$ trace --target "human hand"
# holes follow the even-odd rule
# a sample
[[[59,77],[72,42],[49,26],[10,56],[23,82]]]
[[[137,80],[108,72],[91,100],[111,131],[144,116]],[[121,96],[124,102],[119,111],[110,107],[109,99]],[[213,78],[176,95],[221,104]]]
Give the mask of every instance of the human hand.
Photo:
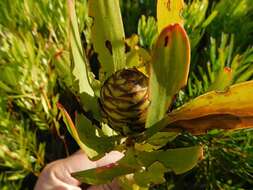
[[[81,150],[67,158],[55,161],[47,165],[43,170],[39,177],[34,190],[81,190],[80,186],[80,182],[71,176],[71,173],[89,169],[104,166],[108,164],[113,163],[117,161],[123,157],[123,154],[117,151],[113,151],[107,154],[99,160],[95,161],[90,161],[85,153]],[[119,190],[120,188],[114,180],[111,184],[107,184],[98,186],[91,186],[86,190]]]

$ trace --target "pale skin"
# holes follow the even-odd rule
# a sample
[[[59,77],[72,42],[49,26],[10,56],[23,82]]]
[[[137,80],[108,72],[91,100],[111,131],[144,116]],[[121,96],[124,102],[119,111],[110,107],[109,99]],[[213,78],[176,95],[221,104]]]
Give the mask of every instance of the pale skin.
[[[43,169],[35,186],[34,190],[83,190],[80,186],[81,183],[76,179],[71,176],[71,173],[98,167],[104,166],[117,161],[123,157],[123,154],[117,151],[113,151],[107,154],[102,158],[100,160],[94,161],[89,160],[86,154],[81,150],[74,154],[69,157],[59,160],[53,162],[49,164]],[[114,180],[112,183],[98,186],[91,186],[86,190],[121,190]]]

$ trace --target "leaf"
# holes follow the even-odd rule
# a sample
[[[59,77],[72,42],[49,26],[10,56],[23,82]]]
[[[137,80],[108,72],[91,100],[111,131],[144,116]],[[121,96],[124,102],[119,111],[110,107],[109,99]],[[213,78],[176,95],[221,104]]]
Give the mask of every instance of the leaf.
[[[66,125],[68,130],[71,135],[75,140],[79,146],[88,156],[89,157],[94,157],[98,155],[98,154],[99,153],[85,145],[81,140],[77,130],[71,118],[67,112],[62,105],[58,103],[57,106],[60,110],[63,116],[63,119]]]
[[[16,73],[18,68],[17,67],[5,66],[6,67],[1,67],[1,69],[0,82],[3,83],[4,86],[8,86],[13,88],[17,88],[18,82],[18,77]]]
[[[178,133],[176,133],[170,132],[172,133],[164,132],[157,132],[157,133],[147,140],[147,143],[151,144],[155,146],[163,146],[167,144],[169,142],[173,141],[178,135]]]
[[[73,177],[77,179],[81,182],[94,185],[105,184],[110,182],[116,177],[121,176],[132,173],[135,171],[135,168],[127,166],[121,165],[117,163],[113,163],[108,165],[94,169],[91,169],[79,172],[72,174]]]
[[[189,71],[190,61],[190,49],[189,40],[185,31],[179,24],[175,24],[167,27],[163,30],[159,36],[153,51],[153,55],[152,57],[149,90],[151,103],[149,107],[148,114],[146,122],[146,128],[148,128],[163,118],[168,109],[172,102],[174,97],[178,91],[186,85]]]
[[[178,23],[182,25],[183,23],[183,19],[181,16],[182,10],[184,6],[184,1],[182,0],[157,0],[157,18],[158,28],[158,32],[160,32],[167,26],[173,24]]]
[[[141,47],[145,47],[151,49],[154,42],[158,34],[157,24],[155,18],[153,17],[147,17],[147,19],[145,15],[142,15],[138,22],[138,34],[140,38],[140,43]]]
[[[192,119],[209,115],[220,114],[228,114],[240,116],[253,116],[253,106],[251,97],[253,93],[253,81],[249,81],[247,82],[240,83],[232,86],[228,89],[224,91],[212,91],[202,95],[198,97],[186,104],[174,111],[168,114],[168,116],[172,122],[180,120],[185,120]]]
[[[150,56],[149,52],[144,49],[137,46],[135,48],[130,50],[131,51],[127,53],[127,67],[130,68],[136,67],[134,68],[136,68],[141,72],[147,76],[148,76],[148,67],[151,60],[151,56]]]
[[[69,22],[69,35],[70,45],[72,56],[74,63],[73,74],[75,78],[75,80],[78,80],[79,86],[79,90],[80,94],[83,93],[83,92],[92,97],[94,96],[94,92],[92,88],[91,87],[88,76],[87,65],[87,60],[83,52],[78,25],[78,24],[75,11],[74,0],[68,0],[68,4]]]
[[[218,71],[217,76],[215,80],[208,89],[208,91],[215,90],[219,91],[223,91],[230,86],[233,80],[233,73],[232,69],[228,67],[223,67],[225,68],[221,68],[219,72]]]
[[[58,107],[62,113],[64,117],[64,121],[67,126],[68,130],[80,147],[80,148],[86,152],[89,158],[93,159],[97,159],[101,157],[107,152],[113,150],[115,146],[121,139],[120,137],[116,136],[111,137],[103,136],[102,132],[92,124],[90,120],[87,119],[84,115],[80,115],[80,114],[76,115],[76,127],[74,124],[71,118],[67,112],[62,105],[58,103]],[[101,136],[97,136],[98,132]]]
[[[135,146],[136,150],[151,152],[151,151],[160,149],[161,148],[167,144],[167,143],[172,141],[180,134],[177,132],[156,132],[154,135],[149,138],[145,139],[145,141],[140,143],[135,143]]]
[[[134,178],[136,182],[138,185],[143,187],[148,186],[151,184],[160,184],[165,182],[164,174],[167,170],[161,163],[157,162],[156,162],[151,165],[151,166],[146,169],[148,170],[138,172],[134,174]]]
[[[203,158],[203,151],[202,147],[198,146],[193,147],[170,149],[163,151],[154,151],[149,153],[145,152],[141,152],[137,155],[139,155],[139,162],[143,164],[146,167],[157,161],[161,163],[167,168],[171,170],[177,174],[181,174],[193,168],[197,163],[197,162]]]
[[[100,78],[102,81],[109,77],[112,73],[125,67],[126,61],[125,48],[124,41],[125,37],[123,25],[121,15],[120,8],[118,0],[99,0],[101,1],[93,0],[88,1],[89,9],[89,15],[93,20],[93,24],[91,28],[91,36],[95,51],[98,53],[98,57],[100,64],[101,62]]]
[[[151,152],[138,151],[131,149],[128,150],[123,158],[117,162],[106,166],[79,172],[71,174],[80,181],[85,183],[92,184],[102,184],[110,182],[113,179],[117,177],[141,171],[144,167],[148,168],[153,164],[158,162],[159,163],[166,167],[166,170],[169,169],[173,171],[177,174],[183,173],[193,168],[202,157],[203,151],[201,146],[195,146],[197,147],[181,148],[175,149],[171,149],[164,151],[160,150]]]
[[[69,25],[69,35],[71,54],[73,61],[73,70],[72,72],[76,81],[78,82],[78,90],[80,97],[81,102],[85,111],[89,111],[91,110],[94,115],[98,118],[99,117],[98,112],[99,108],[98,107],[97,98],[95,98],[95,94],[91,86],[89,79],[89,74],[87,69],[88,61],[84,53],[83,52],[78,26],[76,15],[75,11],[74,0],[68,0]]]
[[[189,132],[194,135],[198,135],[205,134],[210,131],[214,129],[233,130],[243,129],[248,128],[253,128],[253,116],[240,117],[238,116],[226,114],[215,114],[217,115],[213,115],[201,117],[194,119],[177,121],[169,125],[167,128],[168,131],[176,131],[180,132],[183,130]]]
[[[81,114],[77,114],[76,117],[76,128],[80,137],[80,138],[84,144],[96,151],[98,154],[98,156],[102,156],[105,153],[110,151],[114,149],[115,145],[120,143],[121,137],[122,136],[113,136],[109,137],[104,135],[102,130],[93,125],[90,120],[88,120],[85,116]]]
[[[212,91],[198,97],[179,108],[175,110],[168,114],[166,119],[170,125],[168,128],[170,130],[174,130],[172,128],[182,129],[187,130],[195,134],[199,134],[204,133],[208,130],[216,128],[221,129],[237,129],[253,127],[253,106],[252,102],[253,86],[253,81],[249,81],[242,83],[233,85],[228,89],[224,91]]]

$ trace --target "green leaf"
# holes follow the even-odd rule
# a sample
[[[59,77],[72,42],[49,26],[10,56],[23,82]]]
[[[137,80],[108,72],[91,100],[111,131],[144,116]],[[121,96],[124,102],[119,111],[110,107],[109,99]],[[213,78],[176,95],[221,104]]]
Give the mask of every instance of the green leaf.
[[[74,64],[73,73],[75,80],[78,80],[79,91],[81,95],[81,93],[85,93],[90,96],[92,97],[94,96],[94,92],[92,88],[91,87],[88,76],[87,65],[87,61],[86,57],[83,52],[78,25],[75,9],[74,0],[68,0],[69,20],[69,36],[71,52]]]
[[[203,158],[203,151],[202,147],[198,146],[196,146],[194,147],[180,148],[167,150],[162,152],[160,155],[158,152],[157,156],[157,160],[162,163],[165,167],[170,169],[177,174],[181,174],[186,172],[192,169],[198,162],[200,160]]]
[[[69,24],[69,40],[71,52],[71,56],[73,60],[73,70],[72,72],[76,81],[78,82],[78,90],[81,102],[85,111],[92,111],[94,117],[99,118],[99,108],[95,94],[91,86],[91,84],[89,80],[89,72],[87,68],[88,62],[83,50],[79,32],[77,19],[75,11],[74,0],[68,0]]]
[[[153,17],[147,17],[146,19],[145,15],[142,15],[138,22],[138,34],[140,37],[140,43],[141,47],[152,48],[153,43],[155,40],[158,34],[157,24],[155,18]]]
[[[181,17],[181,13],[184,5],[184,1],[182,0],[157,0],[157,18],[158,28],[158,32],[160,32],[166,27],[171,24],[180,23],[178,24],[183,24],[183,18]]]
[[[178,135],[178,133],[172,132],[171,133],[165,132],[157,132],[157,133],[147,140],[147,143],[151,144],[155,146],[163,146],[167,144],[169,142],[173,141]]]
[[[98,58],[101,65],[100,76],[101,81],[105,80],[108,77],[114,72],[124,68],[126,63],[125,47],[124,42],[125,37],[123,25],[121,15],[120,8],[118,0],[91,0],[88,1],[89,9],[89,15],[93,20],[93,24],[91,28],[91,36],[95,51],[98,53]]]
[[[67,112],[62,105],[58,103],[57,106],[60,110],[63,116],[63,119],[66,125],[68,130],[71,135],[75,140],[79,146],[88,156],[89,157],[94,157],[98,156],[98,152],[97,152],[94,150],[85,145],[81,140],[77,130],[71,118]]]
[[[160,184],[165,182],[164,174],[167,170],[161,163],[157,162],[156,162],[151,165],[151,166],[147,168],[147,170],[137,172],[136,174],[135,172],[134,178],[136,182],[139,186],[146,187],[144,186],[149,186],[149,184]]]
[[[104,135],[102,130],[93,125],[90,120],[87,119],[84,115],[78,114],[76,116],[76,128],[82,142],[89,147],[97,152],[98,154],[97,156],[101,157],[104,153],[108,152],[114,149],[116,145],[120,143],[121,137],[119,136],[113,136],[109,137]]]
[[[172,170],[177,174],[183,173],[193,168],[202,157],[203,151],[201,146],[195,146],[197,147],[181,148],[175,149],[171,149],[164,151],[160,150],[160,151],[147,152],[130,149],[126,152],[124,157],[122,159],[115,163],[110,164],[106,166],[79,172],[73,174],[73,176],[82,182],[90,184],[101,184],[110,182],[113,179],[117,177],[132,173],[140,172],[143,168],[143,167],[147,168],[151,167],[154,171],[163,164],[163,170],[165,171],[164,167],[168,170]]]
[[[150,92],[150,96],[151,104],[149,107],[148,114],[146,122],[146,128],[148,128],[163,118],[168,109],[172,102],[174,97],[178,91],[186,85],[189,71],[190,61],[190,49],[189,40],[185,31],[179,24],[175,24],[167,27],[163,30],[159,36],[153,51],[152,61],[151,65],[150,84],[149,88]]]
[[[18,80],[17,78],[18,76],[14,73],[16,73],[17,67],[5,66],[6,67],[2,67],[1,70],[0,81],[4,83],[4,84],[13,88],[16,88],[18,84]]]
[[[161,163],[168,169],[169,169],[177,174],[180,174],[192,169],[203,156],[203,151],[202,147],[198,146],[193,147],[171,149],[169,149],[164,151],[162,150],[150,152],[137,152],[135,153],[135,157],[140,165],[141,166],[148,167],[152,164],[157,161]],[[131,165],[135,165],[132,162]]]
[[[150,152],[154,150],[157,150],[164,146],[169,142],[173,141],[179,134],[178,132],[156,132],[154,135],[149,138],[147,138],[144,142],[140,143],[135,143],[135,146],[136,150],[145,151]]]
[[[103,156],[105,153],[110,151],[114,149],[115,145],[118,144],[121,139],[121,137],[116,136],[108,137],[103,135],[102,131],[93,125],[90,120],[89,120],[83,115],[76,115],[76,126],[73,122],[71,118],[63,106],[58,103],[58,107],[63,115],[64,121],[67,126],[68,130],[80,147],[87,154],[89,158],[94,159],[98,159],[98,158]],[[97,136],[98,133],[101,136]]]

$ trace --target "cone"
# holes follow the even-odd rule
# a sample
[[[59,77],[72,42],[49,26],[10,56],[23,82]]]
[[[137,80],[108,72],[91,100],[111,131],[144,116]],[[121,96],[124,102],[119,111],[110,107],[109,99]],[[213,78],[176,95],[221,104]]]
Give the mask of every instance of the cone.
[[[101,90],[100,103],[103,117],[104,121],[110,125],[113,129],[120,132],[124,134],[134,133],[143,131],[145,128],[145,122],[147,113],[147,109],[150,103],[148,96],[148,78],[142,73],[136,69],[125,69],[118,71],[106,80]]]

